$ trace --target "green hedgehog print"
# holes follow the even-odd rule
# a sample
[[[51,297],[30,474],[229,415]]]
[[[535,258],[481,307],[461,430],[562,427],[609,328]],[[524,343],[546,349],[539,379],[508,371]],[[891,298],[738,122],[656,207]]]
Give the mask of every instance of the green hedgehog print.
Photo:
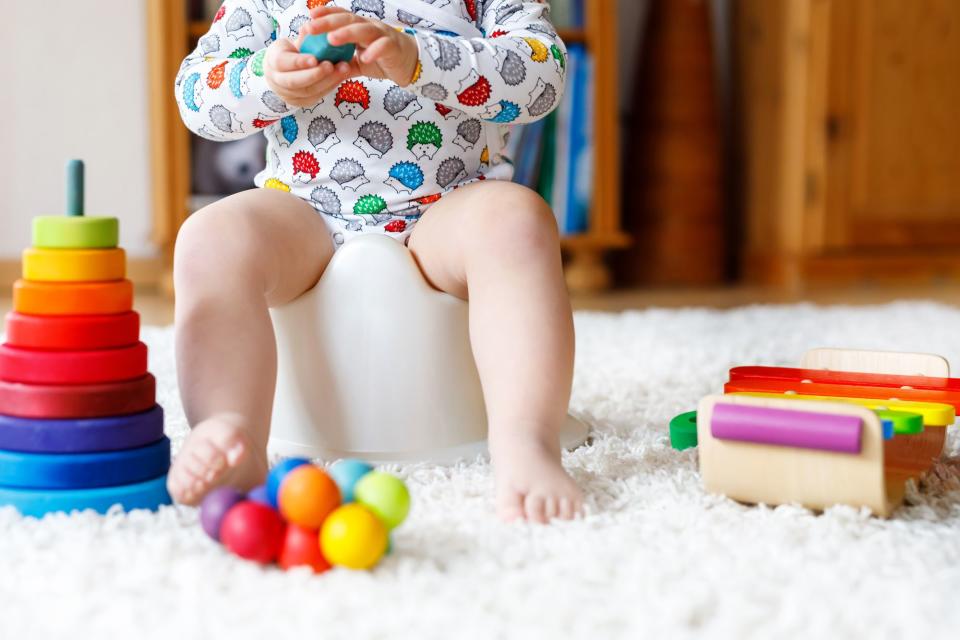
[[[250,57],[255,53],[251,49],[242,47],[236,49],[231,53],[229,54],[228,58],[235,59],[240,59]]]
[[[264,74],[264,69],[263,64],[266,53],[266,49],[262,49],[253,56],[250,63],[252,72],[255,76],[262,77]]]
[[[551,45],[550,49],[552,56],[555,60],[561,70],[565,70],[565,64],[566,62],[563,53],[559,47],[555,44]]]
[[[407,149],[412,152],[417,159],[427,158],[432,159],[437,152],[441,147],[443,143],[441,130],[435,123],[423,121],[419,121],[410,127],[407,138]]]
[[[384,199],[377,195],[365,195],[356,202],[353,210],[355,215],[376,215],[386,209],[386,203]]]

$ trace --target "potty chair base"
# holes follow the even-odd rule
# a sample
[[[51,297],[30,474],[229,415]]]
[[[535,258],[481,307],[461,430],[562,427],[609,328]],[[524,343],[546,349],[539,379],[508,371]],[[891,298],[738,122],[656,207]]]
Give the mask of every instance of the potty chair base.
[[[424,461],[445,462],[478,456],[486,451],[487,422],[480,383],[469,341],[467,303],[428,286],[408,248],[386,236],[368,234],[351,239],[337,251],[317,285],[295,301],[271,311],[277,342],[278,371],[269,449],[272,454],[327,458],[358,457],[374,461]],[[566,447],[578,446],[587,438],[586,426],[569,416],[562,430],[561,443]]]

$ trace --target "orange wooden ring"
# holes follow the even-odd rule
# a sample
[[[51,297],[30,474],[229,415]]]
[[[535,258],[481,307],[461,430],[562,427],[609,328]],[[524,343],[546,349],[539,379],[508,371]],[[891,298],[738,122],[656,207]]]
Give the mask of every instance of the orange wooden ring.
[[[156,404],[156,380],[150,373],[140,378],[127,381],[88,385],[33,385],[0,380],[0,414],[22,418],[45,419],[74,419],[115,416],[144,412]]]
[[[13,308],[16,312],[31,315],[94,315],[124,313],[132,310],[133,302],[133,286],[129,280],[120,280],[105,282],[59,283],[36,282],[20,279],[13,286]]]
[[[116,348],[135,344],[139,341],[140,318],[136,312],[105,315],[63,316],[37,316],[10,312],[6,319],[6,341],[9,346],[30,349],[80,351]]]
[[[18,348],[8,345],[0,345],[0,379],[31,384],[91,384],[127,380],[141,377],[147,373],[147,346],[141,342],[133,345],[119,348],[82,351],[50,351]]]

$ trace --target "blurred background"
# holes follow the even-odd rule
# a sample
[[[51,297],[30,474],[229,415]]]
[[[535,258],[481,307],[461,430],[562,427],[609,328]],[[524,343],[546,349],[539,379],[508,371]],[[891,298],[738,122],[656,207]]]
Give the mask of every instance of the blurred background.
[[[539,191],[553,204],[562,233],[568,282],[578,307],[603,309],[689,305],[723,307],[762,302],[870,303],[905,297],[960,301],[960,82],[960,1],[940,0],[552,0],[554,20],[569,49],[568,89],[560,108],[545,121],[514,130],[511,143],[518,180]],[[203,0],[98,0],[96,5],[58,0],[38,4],[2,0],[8,19],[0,23],[0,36],[10,51],[30,51],[28,65],[16,54],[2,57],[7,99],[0,102],[0,137],[8,148],[0,158],[0,297],[18,276],[20,251],[30,243],[30,218],[63,211],[62,175],[65,159],[82,156],[87,162],[87,207],[90,214],[117,215],[147,321],[166,322],[171,319],[170,263],[176,231],[190,213],[215,198],[247,188],[263,162],[263,141],[259,135],[230,145],[204,142],[181,126],[171,84],[181,60],[203,34],[220,3]],[[41,25],[50,41],[72,43],[68,49],[36,47],[36,30],[21,25]]]

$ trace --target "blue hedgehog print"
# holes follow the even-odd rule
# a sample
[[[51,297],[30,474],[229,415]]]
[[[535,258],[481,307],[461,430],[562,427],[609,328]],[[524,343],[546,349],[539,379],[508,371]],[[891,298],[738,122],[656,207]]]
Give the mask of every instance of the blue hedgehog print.
[[[174,92],[185,125],[200,136],[219,141],[238,140],[258,133],[266,137],[266,167],[255,177],[256,186],[284,191],[310,204],[321,217],[337,247],[357,233],[384,233],[401,240],[409,236],[422,211],[454,188],[480,180],[509,180],[514,169],[504,151],[509,127],[543,118],[561,102],[568,70],[566,48],[549,19],[549,2],[526,0],[262,0],[228,0],[176,73]],[[322,3],[396,26],[415,41],[418,58],[411,80],[402,86],[385,79],[349,78],[308,105],[283,90],[272,91],[274,79],[265,63],[267,50],[278,39],[297,36],[312,10]],[[436,11],[475,26],[461,28],[441,18]]]
[[[290,146],[295,142],[299,134],[299,125],[295,116],[290,115],[281,119],[280,124],[280,136],[278,140],[282,146]]]
[[[513,122],[520,116],[520,108],[518,104],[505,100],[501,100],[497,105],[493,105],[484,112],[484,120],[491,122],[504,124]]]
[[[393,165],[389,171],[389,176],[385,183],[399,193],[405,192],[410,193],[420,188],[424,182],[424,175],[419,166],[411,162],[404,161]]]

